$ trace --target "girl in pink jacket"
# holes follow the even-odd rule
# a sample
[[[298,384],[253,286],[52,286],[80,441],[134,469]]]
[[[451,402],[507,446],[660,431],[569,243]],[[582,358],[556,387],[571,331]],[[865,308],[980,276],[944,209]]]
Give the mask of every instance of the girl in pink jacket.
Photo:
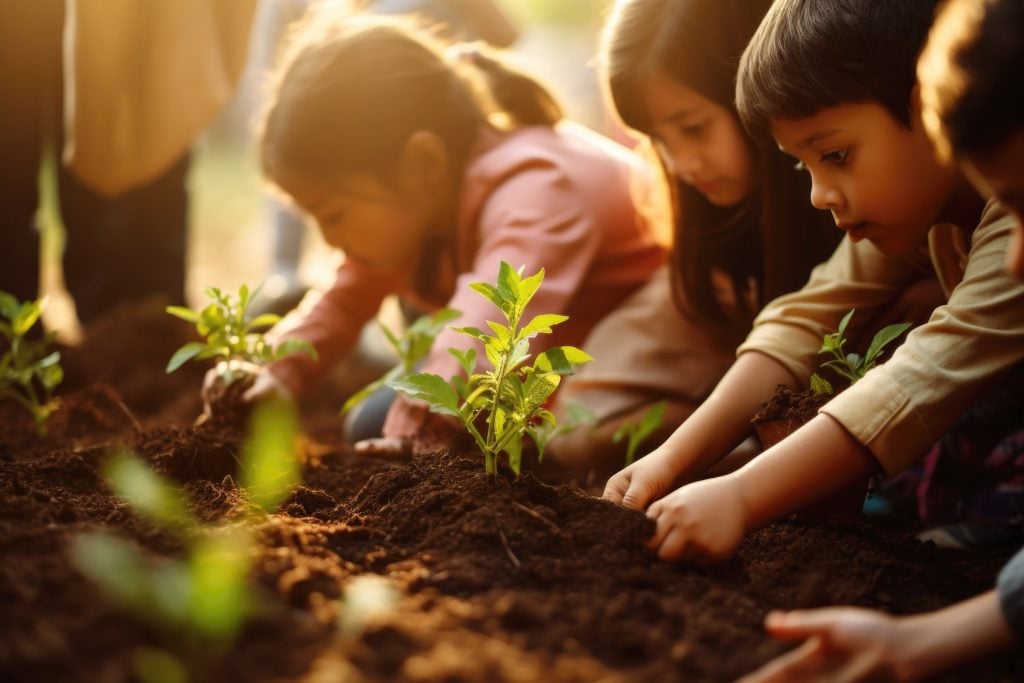
[[[275,363],[255,381],[250,398],[275,386],[294,396],[302,392],[352,349],[364,324],[375,316],[384,296],[396,293],[426,311],[446,305],[462,312],[458,326],[482,326],[497,313],[466,285],[476,281],[494,281],[501,260],[532,273],[544,267],[546,280],[527,313],[565,313],[571,319],[534,345],[581,345],[595,322],[633,293],[665,259],[634,206],[631,188],[645,167],[628,150],[562,120],[562,112],[549,93],[535,82],[474,49],[455,55],[396,20],[344,17],[322,9],[295,30],[272,85],[272,94],[260,125],[260,158],[264,173],[292,201],[315,218],[327,243],[345,253],[334,283],[314,305],[283,323],[274,335],[306,339],[318,349],[317,361],[300,353]],[[388,437],[411,437],[427,414],[421,407],[399,397],[391,408],[382,433]],[[449,330],[440,335],[423,369],[447,377],[459,371],[446,346],[465,346],[465,338]]]

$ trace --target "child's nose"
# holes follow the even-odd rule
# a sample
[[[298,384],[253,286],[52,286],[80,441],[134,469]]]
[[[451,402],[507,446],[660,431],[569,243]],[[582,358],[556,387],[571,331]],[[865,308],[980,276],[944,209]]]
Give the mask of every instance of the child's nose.
[[[812,177],[812,183],[810,195],[811,204],[816,208],[823,210],[833,210],[841,207],[842,201],[842,195],[835,187],[819,181],[815,181]]]

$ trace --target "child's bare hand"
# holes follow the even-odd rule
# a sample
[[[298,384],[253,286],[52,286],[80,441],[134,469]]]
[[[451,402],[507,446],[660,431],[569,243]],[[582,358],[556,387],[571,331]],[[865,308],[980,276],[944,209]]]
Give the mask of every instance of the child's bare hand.
[[[817,681],[844,683],[879,680],[913,680],[915,676],[900,659],[905,644],[896,619],[880,612],[856,608],[826,608],[816,610],[770,613],[765,621],[766,630],[774,637],[785,640],[807,639],[803,645],[774,660],[755,672],[743,678],[740,683],[771,683]]]
[[[204,405],[204,414],[209,413],[209,405],[223,395],[227,384],[240,381],[249,385],[242,395],[243,400],[250,402],[271,398],[279,398],[285,400],[292,400],[291,392],[271,372],[260,366],[249,362],[237,361],[221,361],[205,375],[201,394]]]
[[[603,493],[603,498],[621,504],[626,507],[642,511],[652,502],[669,490],[677,475],[676,468],[671,465],[672,459],[666,451],[658,449],[621,470],[610,478]]]
[[[668,561],[682,560],[699,562],[720,560],[730,556],[746,533],[747,513],[735,476],[728,475],[686,485],[651,505],[646,515],[657,524],[654,536],[648,541],[648,546],[657,553],[660,559]]]
[[[409,440],[400,438],[382,438],[365,439],[357,442],[353,446],[356,453],[369,456],[396,459],[404,459],[412,456],[412,445]]]

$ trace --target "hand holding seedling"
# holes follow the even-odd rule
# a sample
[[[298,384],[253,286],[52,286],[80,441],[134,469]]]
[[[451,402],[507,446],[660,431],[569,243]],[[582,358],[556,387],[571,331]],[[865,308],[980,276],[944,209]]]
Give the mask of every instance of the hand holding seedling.
[[[251,320],[246,319],[249,305],[258,295],[259,287],[252,293],[244,283],[235,298],[215,287],[205,287],[205,293],[213,301],[199,312],[180,306],[167,306],[167,313],[193,324],[204,341],[188,343],[178,349],[169,361],[166,372],[172,372],[191,359],[222,359],[205,376],[202,391],[204,403],[204,416],[210,416],[210,404],[230,385],[236,382],[251,383],[242,395],[243,400],[248,401],[273,397],[291,400],[291,392],[262,366],[293,353],[303,352],[316,359],[316,350],[306,341],[295,339],[286,340],[275,346],[267,341],[264,334],[258,330],[270,327],[280,321],[280,316],[269,314],[260,315]]]

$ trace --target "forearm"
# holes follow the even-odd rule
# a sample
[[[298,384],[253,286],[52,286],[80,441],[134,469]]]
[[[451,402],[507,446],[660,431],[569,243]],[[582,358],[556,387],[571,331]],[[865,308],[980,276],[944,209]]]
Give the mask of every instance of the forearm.
[[[905,643],[904,679],[921,680],[976,659],[1012,648],[1016,640],[1002,613],[997,592],[993,590],[984,594],[938,611],[902,619],[898,627],[907,635],[900,641]]]
[[[712,393],[676,431],[666,441],[662,449],[679,457],[680,476],[690,478],[702,473],[731,451],[749,435],[751,430],[750,420],[763,402],[770,398],[778,384],[794,387],[796,380],[782,365],[766,355],[752,352],[742,354],[724,376]]]
[[[735,473],[745,508],[747,531],[758,528],[787,514],[818,501],[856,481],[865,479],[877,470],[877,462],[868,450],[852,438],[840,424],[827,415],[820,414],[775,446],[767,450]]]

